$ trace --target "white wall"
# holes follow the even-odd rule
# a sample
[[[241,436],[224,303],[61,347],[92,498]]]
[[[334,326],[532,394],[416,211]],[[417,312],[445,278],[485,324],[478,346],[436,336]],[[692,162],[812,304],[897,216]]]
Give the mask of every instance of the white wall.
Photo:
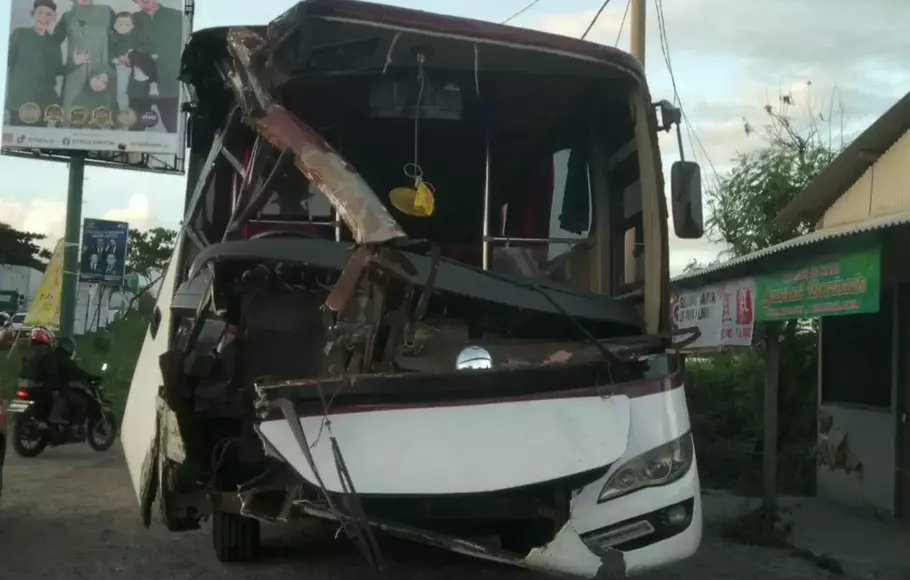
[[[23,266],[0,265],[0,290],[10,290],[20,292],[26,296],[28,303],[32,300],[37,293],[39,288],[43,273],[35,269]]]
[[[862,465],[862,472],[848,472],[840,468],[832,469],[825,465],[819,465],[817,475],[817,496],[844,504],[877,509],[895,516],[895,486],[896,428],[893,411],[886,409],[880,411],[826,404],[819,406],[822,414],[829,414],[834,421],[829,440],[836,444],[844,434],[848,437],[849,461],[859,461]],[[823,436],[820,435],[820,450],[823,446]]]

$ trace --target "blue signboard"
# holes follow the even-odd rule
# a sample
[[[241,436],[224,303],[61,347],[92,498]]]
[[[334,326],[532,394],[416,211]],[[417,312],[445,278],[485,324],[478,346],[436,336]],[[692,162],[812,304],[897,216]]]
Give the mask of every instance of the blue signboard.
[[[121,285],[123,280],[127,253],[128,229],[128,223],[94,219],[85,219],[83,227],[80,274],[81,281],[111,285]]]

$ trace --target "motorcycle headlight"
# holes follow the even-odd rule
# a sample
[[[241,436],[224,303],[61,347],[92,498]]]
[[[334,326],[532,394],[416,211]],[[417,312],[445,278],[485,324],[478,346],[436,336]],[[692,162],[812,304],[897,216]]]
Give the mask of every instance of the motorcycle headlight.
[[[609,478],[599,496],[599,502],[608,501],[644,488],[666,485],[679,479],[688,472],[692,464],[694,454],[691,432],[687,432],[683,436],[628,460]]]

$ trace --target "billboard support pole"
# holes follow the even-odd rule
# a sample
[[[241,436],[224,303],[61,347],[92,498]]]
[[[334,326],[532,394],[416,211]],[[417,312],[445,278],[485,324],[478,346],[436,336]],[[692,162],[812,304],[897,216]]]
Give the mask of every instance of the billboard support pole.
[[[65,234],[64,267],[60,316],[60,333],[64,336],[72,336],[77,304],[79,260],[79,240],[82,217],[83,193],[85,158],[82,153],[74,153],[70,160],[67,199],[67,208]]]

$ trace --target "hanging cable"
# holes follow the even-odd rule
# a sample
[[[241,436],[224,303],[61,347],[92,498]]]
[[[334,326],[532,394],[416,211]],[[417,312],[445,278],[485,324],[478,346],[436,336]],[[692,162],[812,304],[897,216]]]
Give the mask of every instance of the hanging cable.
[[[609,4],[610,0],[605,0],[595,14],[592,20],[583,34],[582,33],[581,39],[584,40],[591,31],[606,7]]]
[[[695,153],[695,145],[693,142],[693,137],[709,166],[712,172],[717,187],[720,183],[720,179],[715,167],[705,147],[687,116],[678,91],[674,73],[666,29],[662,0],[655,0],[661,49],[671,80],[672,89],[674,94],[674,100],[680,110],[683,121],[687,129],[687,135],[694,156]]]
[[[538,4],[542,0],[532,0],[529,4],[508,18],[503,21],[502,20],[502,24],[506,24],[518,17]]]
[[[631,7],[632,0],[627,0],[627,4],[625,9],[623,15],[616,39],[614,43],[614,47],[618,47],[619,41],[623,32],[625,23]]]

